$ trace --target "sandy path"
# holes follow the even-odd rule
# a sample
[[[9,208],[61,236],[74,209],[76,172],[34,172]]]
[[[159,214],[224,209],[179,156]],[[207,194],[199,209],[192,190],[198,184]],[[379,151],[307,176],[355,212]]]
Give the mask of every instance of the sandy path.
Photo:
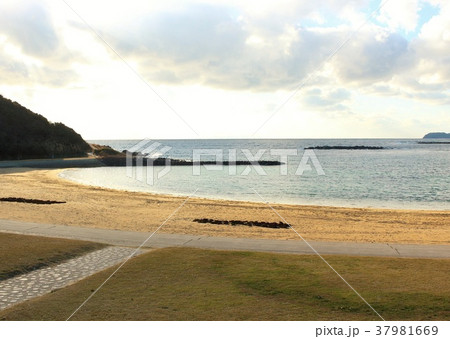
[[[63,205],[39,205],[5,202],[0,202],[0,218],[5,219],[111,229],[146,231],[155,230],[182,202],[186,198],[112,190],[81,185],[57,177],[60,170],[0,169],[0,197],[17,197],[35,199],[67,201]],[[450,211],[414,211],[284,205],[273,205],[276,210],[307,240],[432,244],[450,244]],[[257,203],[237,202],[193,198],[159,231],[163,233],[178,233],[236,237],[283,239],[295,239],[299,237],[290,229],[270,229],[257,227],[199,224],[191,221],[196,218],[208,218],[224,220],[236,219],[254,221],[279,222],[279,217],[266,205]]]

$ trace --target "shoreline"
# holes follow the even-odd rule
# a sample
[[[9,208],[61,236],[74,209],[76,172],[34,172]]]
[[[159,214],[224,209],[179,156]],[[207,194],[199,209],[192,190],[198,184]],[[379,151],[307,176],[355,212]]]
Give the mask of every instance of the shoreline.
[[[408,211],[414,212],[419,211],[450,212],[450,208],[432,208],[434,207],[427,208],[423,207],[407,208],[401,207],[407,204],[392,201],[393,207],[376,206],[360,205],[361,206],[342,203],[330,204],[326,203],[322,204],[303,202],[296,203],[287,201],[282,202],[255,200],[235,199],[227,197],[214,196],[210,195],[197,195],[196,198],[222,202],[237,203],[268,203],[271,205],[283,205],[293,207],[318,207],[341,208],[368,209],[392,211],[393,210]],[[89,184],[63,175],[65,171],[84,169],[82,168],[62,168],[58,174],[58,178],[62,179],[69,182],[84,186],[121,191],[122,192],[137,193],[141,193],[159,196],[185,198],[189,197],[189,194],[168,192],[154,192],[135,189],[136,190],[115,187],[111,187]]]
[[[5,202],[0,202],[0,213],[4,219],[109,229],[152,232],[187,198],[160,194],[124,191],[85,185],[59,177],[63,169],[28,169],[22,168],[17,170],[9,169],[0,169],[0,183],[2,187],[2,196],[16,196],[21,198],[66,201],[65,204],[45,206]],[[375,243],[435,244],[450,244],[450,212],[437,210],[407,210],[279,204],[271,204],[286,221],[307,240],[328,241],[340,241]],[[200,224],[192,221],[197,218],[206,218],[222,220],[249,220],[267,222],[279,222],[280,218],[264,203],[211,199],[193,197],[169,220],[159,232],[173,234],[196,234],[204,236],[237,237],[265,239],[300,239],[291,229],[271,229],[258,227]]]

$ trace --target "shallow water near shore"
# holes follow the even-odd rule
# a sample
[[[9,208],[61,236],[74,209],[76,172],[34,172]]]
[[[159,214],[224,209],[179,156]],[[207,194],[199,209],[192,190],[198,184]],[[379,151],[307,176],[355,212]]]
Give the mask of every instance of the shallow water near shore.
[[[193,173],[193,167],[171,167],[167,174],[158,179],[163,167],[147,168],[138,167],[133,169],[132,176],[125,168],[111,167],[67,170],[61,173],[62,177],[84,184],[124,190],[179,195],[190,195],[197,189],[196,196],[219,199],[282,203],[305,205],[313,205],[407,209],[450,210],[450,145],[442,144],[419,144],[418,140],[382,139],[348,139],[291,140],[157,140],[163,146],[172,147],[164,156],[171,158],[193,160],[193,149],[221,149],[227,161],[229,149],[236,149],[237,160],[247,160],[242,149],[247,149],[254,155],[259,150],[265,150],[261,158],[265,160],[280,160],[279,156],[271,154],[270,149],[286,149],[295,150],[297,155],[289,156],[287,164],[287,175],[283,175],[281,166],[262,166],[264,175],[258,174],[252,166],[246,176],[247,166],[237,166],[232,170],[225,166],[218,170],[202,167],[198,176]],[[380,146],[383,150],[315,150],[314,152],[325,174],[320,176],[311,158],[307,159],[311,170],[306,169],[301,175],[296,175],[305,147],[324,146]],[[120,151],[128,149],[139,140],[98,140],[92,142],[109,145]]]

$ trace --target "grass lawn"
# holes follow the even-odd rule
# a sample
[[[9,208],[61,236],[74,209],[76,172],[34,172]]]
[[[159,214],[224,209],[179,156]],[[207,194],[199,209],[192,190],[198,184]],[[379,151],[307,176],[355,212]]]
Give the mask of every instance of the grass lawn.
[[[307,256],[244,252],[217,251],[182,248],[173,248],[152,251],[129,261],[72,319],[77,320],[380,320],[370,309],[317,256]],[[450,320],[450,284],[448,280],[450,260],[374,258],[369,257],[327,256],[328,261],[387,320]],[[103,282],[113,269],[108,269],[71,286],[0,312],[0,320],[64,320]]]
[[[0,233],[0,281],[6,279],[43,267],[59,263],[97,249],[103,248],[106,245],[83,241],[20,235],[4,233]]]

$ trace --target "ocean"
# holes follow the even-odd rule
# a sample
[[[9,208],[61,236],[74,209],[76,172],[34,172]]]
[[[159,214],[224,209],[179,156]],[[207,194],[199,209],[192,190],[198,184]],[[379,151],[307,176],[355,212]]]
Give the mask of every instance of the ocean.
[[[219,199],[281,203],[304,205],[440,210],[450,210],[450,144],[420,144],[419,141],[442,141],[446,140],[401,139],[281,139],[203,140],[149,140],[145,142],[146,147],[153,147],[152,155],[188,160],[213,160],[218,156],[223,156],[223,160],[253,160],[276,160],[281,161],[287,165],[254,167],[245,165],[216,167],[197,166],[140,168],[131,169],[115,167],[94,168],[66,170],[61,174],[64,178],[85,184],[123,190],[178,195],[190,195],[196,190],[195,196]],[[91,140],[90,142],[110,146],[119,151],[130,149],[142,140]],[[315,146],[357,146],[382,147],[383,149],[363,149],[357,150],[335,149],[326,150],[320,149],[304,150]]]

